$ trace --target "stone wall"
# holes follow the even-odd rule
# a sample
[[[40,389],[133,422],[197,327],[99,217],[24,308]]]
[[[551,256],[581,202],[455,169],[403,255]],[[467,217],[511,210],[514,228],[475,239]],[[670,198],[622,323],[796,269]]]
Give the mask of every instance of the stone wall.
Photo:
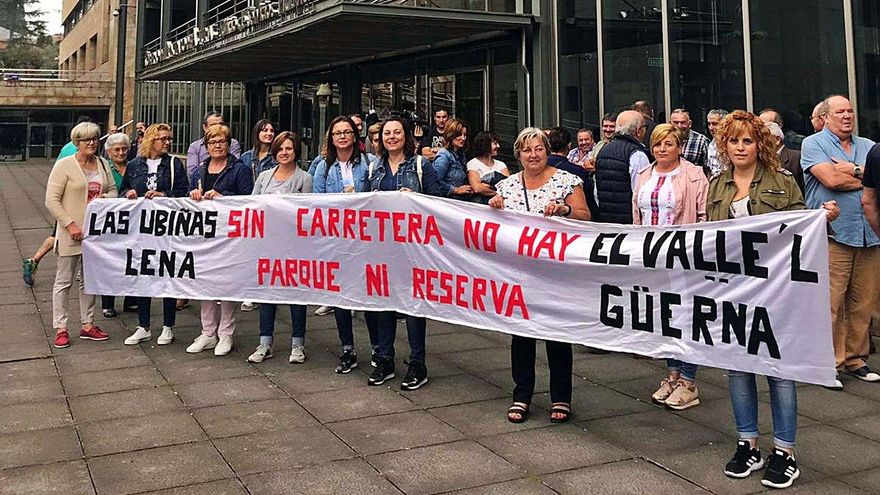
[[[113,104],[114,96],[114,84],[110,81],[91,81],[39,80],[37,81],[21,81],[14,85],[0,82],[0,107],[6,106],[61,107],[109,107]]]

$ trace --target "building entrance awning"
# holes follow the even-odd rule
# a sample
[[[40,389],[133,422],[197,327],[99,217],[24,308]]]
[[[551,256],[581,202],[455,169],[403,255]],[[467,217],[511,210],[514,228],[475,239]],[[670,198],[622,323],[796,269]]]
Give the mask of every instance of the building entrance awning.
[[[533,17],[527,14],[488,12],[392,5],[342,0],[325,0],[309,4],[306,10],[287,15],[282,12],[265,13],[262,18],[251,12],[243,30],[228,21],[223,27],[195,28],[178,34],[175,40],[147,45],[143,52],[145,67],[137,74],[140,80],[246,81],[267,79],[286,74],[315,71],[345,63],[357,63],[460,44],[468,41],[490,38],[531,25]]]

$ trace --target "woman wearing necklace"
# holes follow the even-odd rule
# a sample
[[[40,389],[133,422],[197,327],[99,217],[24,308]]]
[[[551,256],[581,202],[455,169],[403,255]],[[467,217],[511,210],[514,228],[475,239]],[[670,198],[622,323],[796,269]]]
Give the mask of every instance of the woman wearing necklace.
[[[498,194],[489,201],[489,205],[495,208],[537,213],[546,216],[559,216],[588,221],[590,216],[583,190],[583,181],[576,176],[548,165],[549,139],[539,128],[525,128],[519,135],[514,145],[514,152],[522,166],[522,171],[498,183],[496,187]],[[512,406],[508,409],[507,418],[510,422],[521,423],[527,419],[535,385],[535,365],[536,339],[513,335],[511,349],[512,374],[515,383]],[[572,348],[570,343],[545,341],[550,374],[551,422],[558,423],[568,421],[571,415],[572,365]]]
[[[375,166],[371,165],[368,175],[371,191],[398,191],[422,193],[444,197],[449,190],[443,184],[431,164],[415,153],[416,148],[414,140],[404,121],[399,117],[392,117],[383,123],[379,134],[380,138],[378,157]],[[395,353],[394,344],[396,336],[397,314],[393,311],[383,311],[376,314],[377,336],[375,367],[368,379],[368,385],[377,386],[394,377],[395,366],[394,361]],[[426,331],[426,318],[405,316],[410,350],[409,369],[400,386],[401,390],[416,390],[428,381],[425,359]]]
[[[730,165],[721,174],[712,180],[708,191],[707,212],[709,221],[719,221],[781,211],[805,209],[805,205],[802,195],[793,175],[782,167],[776,151],[775,139],[761,120],[752,113],[736,110],[724,118],[716,131],[715,137],[720,160]],[[773,423],[773,437],[774,447],[766,463],[767,468],[761,480],[762,484],[774,488],[787,488],[800,474],[793,454],[797,425],[797,393],[794,381],[767,376]],[[742,479],[765,466],[758,447],[758,396],[755,374],[729,370],[729,389],[739,441],[734,456],[725,466],[724,473],[729,477]],[[830,201],[823,204],[829,222],[834,220],[841,212],[835,201]]]
[[[83,229],[87,204],[96,198],[103,197],[117,198],[117,188],[110,170],[105,161],[96,157],[100,128],[92,122],[82,122],[71,130],[71,141],[77,146],[77,152],[56,162],[49,176],[44,204],[56,220],[55,239],[55,249],[58,256],[55,281],[53,288],[53,326],[56,331],[54,346],[60,348],[69,347],[68,318],[67,302],[70,288],[78,277],[78,288],[81,323],[80,338],[86,340],[105,341],[110,337],[93,323],[96,297],[84,293],[82,270],[82,251],[81,244],[84,234]]]
[[[223,124],[213,124],[205,132],[205,142],[210,156],[194,171],[191,181],[190,197],[196,201],[217,199],[224,196],[251,194],[254,184],[251,171],[238,159],[230,153],[231,133],[230,128]],[[215,356],[223,356],[231,351],[233,344],[232,338],[235,328],[234,303],[230,301],[220,301],[209,300],[201,302],[201,314],[202,332],[185,351],[189,353],[197,353],[213,348]]]

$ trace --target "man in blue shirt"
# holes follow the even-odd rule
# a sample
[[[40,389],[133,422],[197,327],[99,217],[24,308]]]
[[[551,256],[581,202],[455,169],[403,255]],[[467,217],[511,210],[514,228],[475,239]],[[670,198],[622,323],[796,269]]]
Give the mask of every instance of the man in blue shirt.
[[[825,99],[827,111],[824,130],[804,139],[802,146],[801,165],[804,170],[807,207],[820,209],[822,202],[836,200],[840,208],[840,216],[832,223],[833,233],[829,239],[829,259],[833,340],[837,368],[865,381],[880,382],[880,376],[869,369],[866,362],[869,351],[869,326],[880,289],[880,240],[867,221],[861,206],[863,170],[869,150],[874,144],[871,140],[853,135],[855,117],[852,105],[846,97],[836,95]],[[839,379],[836,388],[843,388]]]

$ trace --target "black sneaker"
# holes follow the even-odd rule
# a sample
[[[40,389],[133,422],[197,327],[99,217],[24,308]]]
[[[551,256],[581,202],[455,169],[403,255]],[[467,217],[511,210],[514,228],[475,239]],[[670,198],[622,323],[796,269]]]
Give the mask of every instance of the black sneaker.
[[[780,449],[774,449],[767,462],[767,469],[761,481],[764,486],[780,489],[790,487],[795,479],[799,477],[800,473],[795,460],[792,455]]]
[[[400,386],[401,390],[415,390],[419,388],[428,381],[426,366],[422,363],[412,362],[409,365],[408,371]]]
[[[393,360],[376,357],[376,366],[368,378],[368,385],[377,386],[382,384],[388,380],[395,377]]]
[[[863,381],[870,382],[880,382],[880,374],[873,372],[868,366],[864,366],[854,370],[847,370],[846,372],[851,375],[856,377]]]
[[[376,367],[379,360],[378,354],[377,353],[374,348],[371,353],[371,366],[375,368]]]
[[[335,369],[336,374],[346,374],[358,366],[357,360],[357,356],[353,350],[344,350],[344,352],[339,359],[339,363]]]
[[[113,308],[107,308],[109,309],[104,309],[103,308],[102,313],[105,318],[110,319],[116,318],[119,316],[117,311]]]
[[[748,477],[751,473],[764,467],[764,462],[761,456],[759,448],[752,449],[748,441],[744,440],[740,440],[737,445],[737,450],[733,457],[727,464],[724,469],[724,474],[730,477],[739,479]]]
[[[835,375],[834,385],[822,386],[828,390],[837,391],[843,390],[845,388],[844,387],[841,380],[840,379],[839,373]]]

